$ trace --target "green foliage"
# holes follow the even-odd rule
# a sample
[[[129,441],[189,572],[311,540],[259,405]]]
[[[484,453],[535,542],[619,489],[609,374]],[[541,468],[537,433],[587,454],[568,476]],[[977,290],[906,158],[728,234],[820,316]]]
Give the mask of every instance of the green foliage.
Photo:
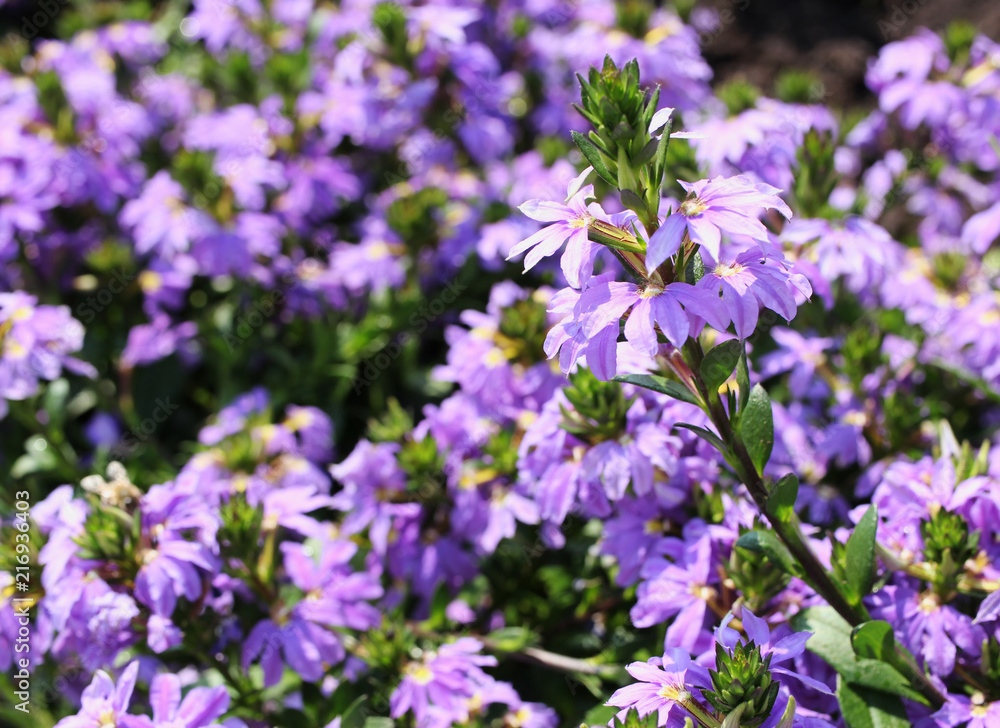
[[[772,678],[770,671],[771,654],[762,658],[760,646],[751,641],[738,644],[729,652],[720,644],[716,643],[716,669],[709,671],[712,682],[711,689],[701,689],[704,698],[719,714],[727,716],[741,709],[738,725],[748,728],[755,728],[769,717],[778,694],[779,683]]]
[[[563,420],[561,426],[569,432],[581,438],[595,443],[606,440],[615,439],[625,432],[627,413],[636,397],[626,399],[621,386],[615,382],[601,382],[588,370],[582,369],[570,376],[570,386],[564,390],[565,397],[573,406],[572,410],[561,405]]]
[[[837,694],[843,720],[849,728],[906,728],[911,725],[901,701],[898,697],[846,682],[841,675],[838,679]]]
[[[794,69],[789,69],[780,73],[775,81],[775,94],[782,102],[800,104],[809,104],[821,102],[825,94],[825,89],[823,84],[816,74],[810,71],[805,71]]]
[[[773,485],[767,499],[767,507],[768,513],[784,522],[791,522],[794,516],[796,500],[798,495],[799,483],[798,477],[792,472],[784,476]]]
[[[874,577],[876,536],[878,521],[877,507],[873,504],[867,510],[848,539],[845,550],[845,564],[846,584],[849,588],[853,602],[856,606],[861,604],[861,599],[868,594]]]
[[[783,573],[793,576],[803,576],[801,568],[782,541],[771,531],[759,528],[743,533],[735,543],[734,548],[743,550],[763,556]]]
[[[726,571],[726,576],[744,600],[744,605],[754,613],[760,613],[777,594],[786,587],[791,578],[786,561],[783,566],[777,564],[768,553],[772,549],[788,551],[779,541],[775,547],[774,540],[758,536],[748,536],[744,542],[743,537],[749,533],[766,533],[761,525],[756,525],[754,530],[740,526],[740,537],[730,556]],[[774,556],[777,560],[786,558],[785,554],[775,552]]]
[[[730,115],[736,115],[755,106],[756,102],[760,95],[760,90],[752,84],[743,80],[734,79],[716,89],[716,95],[726,106]]]
[[[695,393],[676,381],[655,375],[626,374],[616,376],[613,381],[630,384],[641,387],[670,396],[678,400],[701,406],[701,402]]]
[[[859,656],[852,646],[850,625],[830,607],[811,607],[793,616],[792,625],[796,631],[809,631],[813,633],[807,644],[808,649],[823,659],[840,674],[843,680],[854,686],[860,686],[871,690],[920,702],[926,704],[926,699],[910,685],[910,681],[888,662]]]
[[[731,375],[744,352],[744,345],[742,341],[736,339],[732,339],[715,346],[706,353],[700,368],[702,378],[707,388],[710,392],[717,390]]]
[[[773,424],[773,417],[770,398],[762,386],[758,384],[751,389],[746,406],[739,419],[740,434],[750,458],[758,473],[762,473],[765,466],[769,460],[774,441]]]

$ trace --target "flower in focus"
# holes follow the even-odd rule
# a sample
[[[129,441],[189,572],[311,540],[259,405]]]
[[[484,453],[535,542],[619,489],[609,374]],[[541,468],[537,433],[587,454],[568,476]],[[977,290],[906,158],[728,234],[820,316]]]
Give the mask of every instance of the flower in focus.
[[[725,318],[732,319],[738,338],[745,339],[752,334],[756,327],[761,307],[775,311],[789,321],[794,318],[797,308],[795,297],[796,291],[808,298],[813,290],[804,276],[790,272],[788,261],[770,252],[750,249],[740,254],[730,263],[720,263],[700,280],[697,285],[720,296]],[[714,302],[713,309],[720,305]]]
[[[616,715],[623,721],[630,708],[636,709],[640,718],[656,712],[659,726],[681,727],[689,714],[683,705],[690,701],[700,699],[700,694],[694,684],[710,684],[710,676],[705,668],[693,662],[690,656],[684,649],[673,647],[666,650],[662,659],[654,657],[647,662],[634,662],[625,667],[632,677],[641,682],[621,688],[615,692],[606,704],[623,709]],[[608,725],[614,725],[614,719]]]
[[[512,247],[507,257],[508,260],[529,250],[524,261],[525,271],[530,270],[543,258],[556,253],[565,242],[567,246],[562,258],[562,269],[567,281],[577,289],[590,277],[594,258],[601,247],[589,241],[588,224],[595,219],[607,220],[607,216],[596,203],[587,204],[586,199],[594,196],[593,185],[588,185],[577,192],[564,204],[539,200],[531,200],[518,207],[529,218],[542,222],[552,223]]]
[[[762,243],[768,243],[768,232],[757,216],[761,209],[776,209],[789,219],[793,216],[790,207],[776,195],[780,190],[764,183],[756,183],[744,176],[725,178],[720,176],[710,180],[703,180],[693,183],[680,182],[690,195],[650,237],[646,255],[646,268],[653,271],[679,250],[686,233],[692,242],[704,247],[715,261],[720,259],[721,232],[746,235]]]

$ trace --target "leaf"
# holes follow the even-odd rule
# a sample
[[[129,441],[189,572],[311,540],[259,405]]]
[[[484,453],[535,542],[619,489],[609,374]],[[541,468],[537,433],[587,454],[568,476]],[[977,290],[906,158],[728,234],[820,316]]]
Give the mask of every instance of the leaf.
[[[767,393],[761,385],[757,383],[751,391],[744,411],[740,417],[740,428],[743,441],[747,451],[758,473],[762,473],[764,467],[768,462],[773,446],[773,417],[770,399]]]
[[[838,677],[837,695],[843,719],[849,728],[908,728],[911,724],[908,719],[902,701],[897,697],[846,682],[842,677]]]
[[[703,439],[711,444],[724,455],[728,453],[728,449],[724,442],[714,433],[702,427],[686,423],[678,423],[674,426],[692,431]]]
[[[650,139],[643,147],[636,156],[632,163],[637,167],[644,167],[653,158],[656,153],[659,143],[658,139]]]
[[[790,522],[793,516],[799,487],[799,480],[795,474],[789,473],[782,477],[772,488],[767,499],[767,509],[769,514],[784,522]]]
[[[620,194],[621,202],[626,208],[635,212],[641,217],[648,217],[648,209],[646,204],[636,193],[629,189],[621,189]]]
[[[538,642],[537,636],[530,630],[524,627],[513,626],[501,628],[489,633],[487,638],[491,647],[496,650],[504,652],[518,652]]]
[[[748,401],[751,389],[749,379],[749,372],[745,347],[736,368],[736,377],[739,393],[739,407],[738,411],[741,412],[745,409]]]
[[[740,703],[737,708],[728,714],[723,721],[721,728],[740,728],[740,720],[747,706],[747,703]]]
[[[754,530],[743,533],[735,543],[735,547],[762,554],[768,558],[774,566],[793,576],[801,576],[801,570],[788,549],[772,531]]]
[[[676,399],[701,407],[702,403],[696,395],[678,382],[660,376],[641,374],[627,374],[614,377],[613,381],[630,384],[668,395]]]
[[[743,343],[739,340],[733,339],[719,344],[707,352],[701,364],[700,371],[702,377],[709,392],[717,391],[722,384],[729,378],[737,364],[743,352]]]
[[[895,640],[893,630],[890,624],[884,621],[869,621],[855,627],[851,634],[851,641],[854,651],[859,657],[890,662],[895,658],[894,649]]]
[[[868,594],[874,577],[876,536],[878,521],[877,506],[872,504],[862,517],[847,542],[845,551],[846,565],[846,575],[848,586],[853,590],[859,604],[862,597]]]
[[[629,190],[635,191],[640,188],[625,147],[622,143],[618,148],[618,158],[617,162],[618,180],[616,186],[620,191]]]
[[[581,133],[572,130],[572,138],[577,145],[581,152],[597,173],[607,182],[613,186],[617,187],[617,182],[616,177],[610,170],[603,154],[594,143]]]
[[[927,699],[914,689],[900,672],[886,662],[859,657],[852,646],[850,625],[831,607],[812,607],[799,612],[790,620],[795,631],[811,631],[813,635],[806,644],[807,649],[822,658],[848,682],[878,691],[907,698],[928,705]]]

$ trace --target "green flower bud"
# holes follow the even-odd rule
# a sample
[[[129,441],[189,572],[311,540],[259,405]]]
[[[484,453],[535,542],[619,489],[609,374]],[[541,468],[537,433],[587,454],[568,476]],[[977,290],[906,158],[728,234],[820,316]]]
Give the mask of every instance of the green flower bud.
[[[563,421],[561,426],[569,432],[594,444],[602,441],[616,439],[625,433],[627,421],[626,416],[635,398],[625,399],[621,385],[615,382],[604,382],[597,380],[589,370],[580,370],[570,377],[571,386],[564,390],[565,397],[573,406],[573,411],[562,406]]]
[[[720,644],[716,645],[716,670],[709,671],[712,681],[712,688],[702,688],[703,697],[721,717],[739,712],[738,723],[744,728],[755,728],[764,722],[770,715],[777,697],[779,685],[772,677],[769,668],[772,656],[763,657],[759,646],[752,641],[738,644],[729,652]]]

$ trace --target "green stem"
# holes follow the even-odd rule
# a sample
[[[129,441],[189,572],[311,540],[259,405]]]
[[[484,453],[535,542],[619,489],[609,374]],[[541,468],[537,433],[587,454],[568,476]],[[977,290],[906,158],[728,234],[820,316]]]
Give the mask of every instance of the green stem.
[[[853,605],[844,595],[829,572],[818,559],[804,538],[796,522],[784,521],[770,513],[767,506],[768,488],[758,473],[742,440],[734,430],[729,414],[725,411],[717,391],[709,392],[699,373],[704,354],[699,340],[691,339],[685,345],[684,349],[700,393],[708,405],[708,414],[723,441],[730,449],[738,465],[737,474],[747,487],[759,511],[767,518],[775,532],[804,570],[807,582],[821,596],[853,627],[870,620],[870,616],[862,604]],[[912,661],[907,659],[897,650],[899,659],[895,661],[897,668],[924,697],[937,708],[945,704],[945,698]]]

